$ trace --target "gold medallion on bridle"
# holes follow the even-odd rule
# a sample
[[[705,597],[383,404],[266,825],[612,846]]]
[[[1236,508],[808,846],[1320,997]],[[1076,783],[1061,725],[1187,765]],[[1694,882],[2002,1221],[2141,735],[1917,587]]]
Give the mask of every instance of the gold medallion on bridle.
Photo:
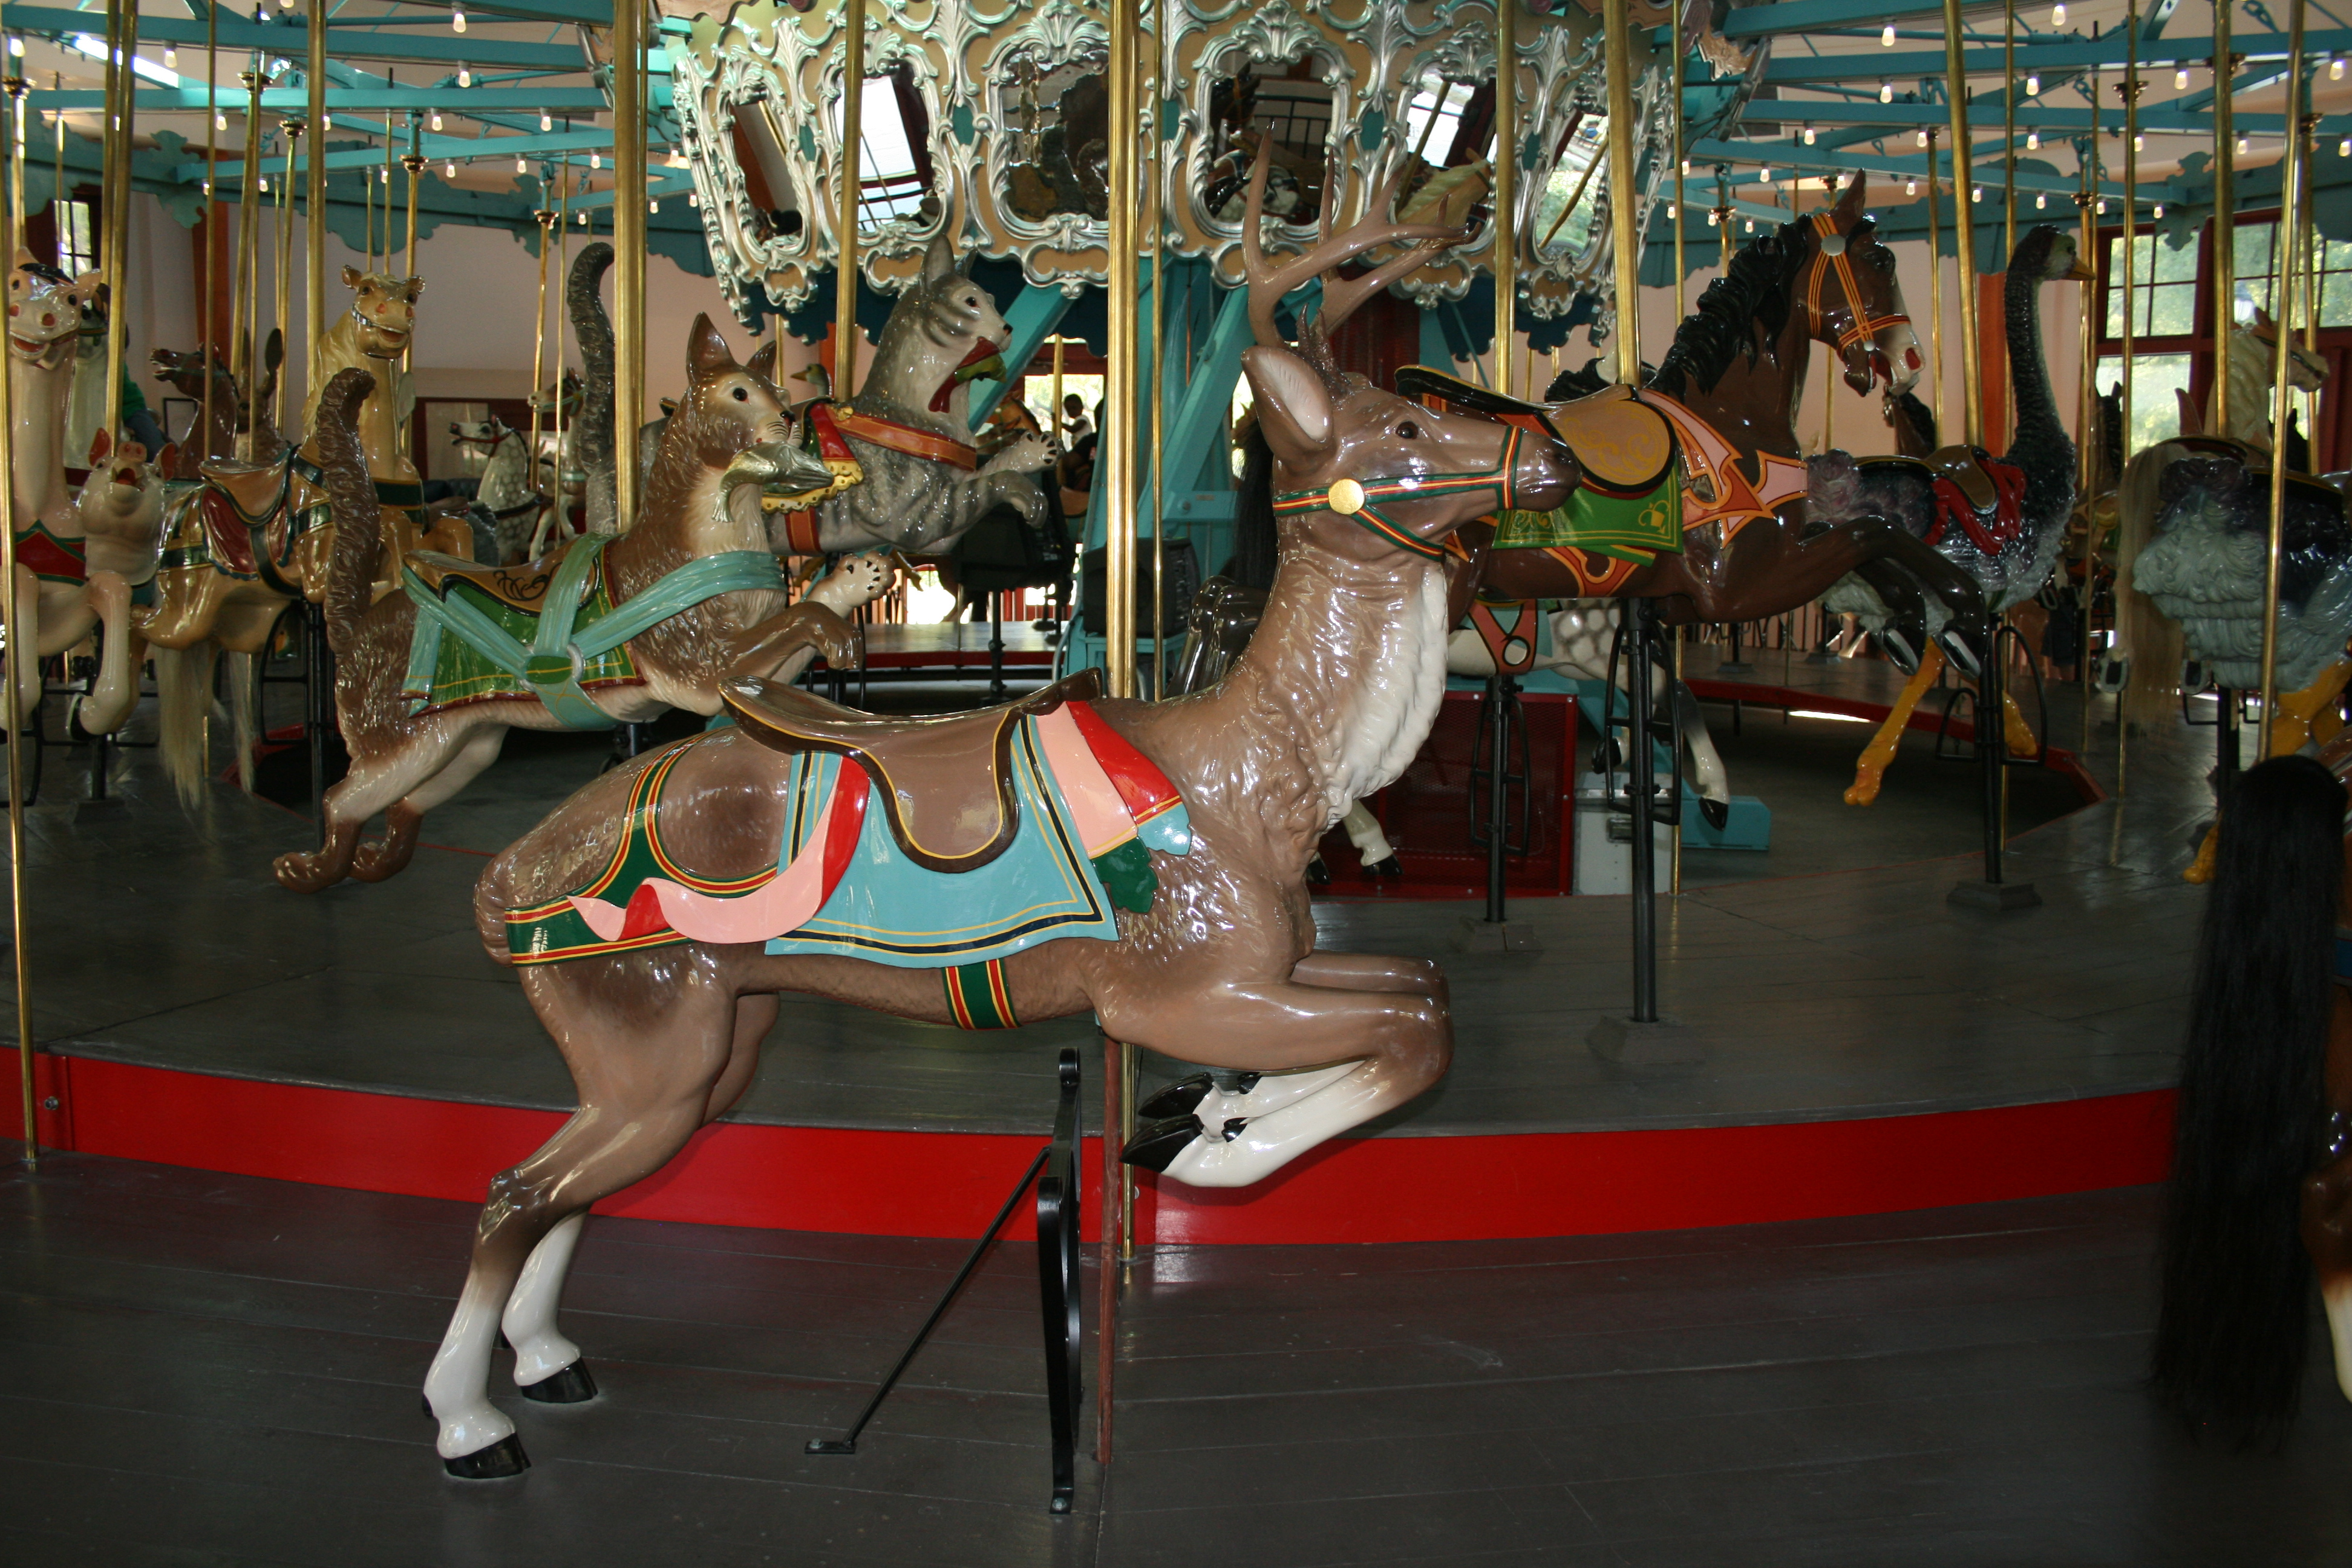
[[[1352,515],[1361,510],[1365,504],[1365,493],[1360,484],[1353,479],[1343,478],[1334,482],[1328,489],[1328,507],[1332,511],[1344,515]]]

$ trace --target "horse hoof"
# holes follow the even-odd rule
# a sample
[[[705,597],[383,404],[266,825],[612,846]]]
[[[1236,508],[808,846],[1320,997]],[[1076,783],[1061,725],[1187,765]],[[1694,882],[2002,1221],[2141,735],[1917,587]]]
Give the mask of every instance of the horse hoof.
[[[1366,874],[1376,880],[1402,880],[1405,873],[1400,860],[1393,853],[1379,861],[1368,863],[1365,868]]]
[[[1139,1123],[1155,1123],[1181,1117],[1190,1117],[1214,1086],[1209,1073],[1202,1072],[1186,1076],[1162,1089],[1139,1104],[1134,1111]]]
[[[540,1403],[563,1405],[581,1403],[594,1399],[598,1393],[597,1385],[583,1360],[576,1360],[537,1383],[518,1385],[518,1392],[526,1399]]]
[[[1137,1134],[1126,1143],[1121,1155],[1122,1163],[1163,1173],[1178,1154],[1202,1136],[1202,1125],[1191,1114],[1168,1118],[1139,1127]]]
[[[1727,802],[1702,796],[1699,803],[1702,818],[1711,829],[1719,833],[1727,826],[1729,814]]]
[[[523,1473],[530,1465],[517,1435],[511,1433],[494,1445],[468,1455],[443,1459],[447,1475],[462,1479],[486,1479],[509,1478]]]

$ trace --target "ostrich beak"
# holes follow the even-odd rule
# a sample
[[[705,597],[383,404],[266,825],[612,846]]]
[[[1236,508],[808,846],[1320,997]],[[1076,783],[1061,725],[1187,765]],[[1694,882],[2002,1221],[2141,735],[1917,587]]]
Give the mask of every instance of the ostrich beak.
[[[2097,279],[2097,273],[2084,258],[2078,250],[2068,267],[2058,275],[2061,279],[2086,283],[2095,283]]]

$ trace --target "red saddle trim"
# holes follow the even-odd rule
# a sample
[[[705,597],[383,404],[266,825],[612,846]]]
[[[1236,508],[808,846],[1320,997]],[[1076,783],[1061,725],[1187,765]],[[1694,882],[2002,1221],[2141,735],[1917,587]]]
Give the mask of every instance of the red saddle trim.
[[[847,409],[835,408],[833,417],[841,433],[897,451],[971,470],[978,468],[980,459],[976,447],[934,432],[916,428]]]
[[[39,579],[79,583],[88,580],[85,557],[70,542],[60,541],[37,523],[16,541],[16,564]]]
[[[208,484],[200,492],[199,511],[212,557],[218,565],[233,574],[248,578],[259,574],[252,542],[252,535],[226,493]]]
[[[1977,511],[1954,481],[1939,475],[1932,480],[1937,516],[1925,541],[1932,547],[1941,541],[1948,526],[1957,523],[1976,548],[1987,555],[1993,555],[2020,536],[2023,529],[2022,502],[2026,481],[2024,470],[2018,466],[1996,461],[1981,465],[1996,489],[1996,501],[1989,516]]]
[[[1097,713],[1089,702],[1075,700],[1066,704],[1087,745],[1115,787],[1131,820],[1139,826],[1182,804],[1181,796],[1159,768]]]

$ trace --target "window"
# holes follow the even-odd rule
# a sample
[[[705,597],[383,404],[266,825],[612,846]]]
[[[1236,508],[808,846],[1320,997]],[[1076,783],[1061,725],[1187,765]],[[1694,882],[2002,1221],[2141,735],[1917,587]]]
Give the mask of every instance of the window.
[[[1590,246],[1598,218],[1606,176],[1591,174],[1602,158],[1607,120],[1603,115],[1587,114],[1579,121],[1548,179],[1532,215],[1538,254],[1580,254]],[[1572,216],[1565,204],[1576,202]]]
[[[1461,117],[1475,89],[1467,83],[1447,81],[1420,89],[1409,102],[1406,111],[1406,140],[1418,156],[1432,166],[1446,166],[1461,126]]]
[[[861,108],[859,165],[860,230],[877,228],[890,220],[914,215],[929,191],[928,126],[919,96],[914,89],[909,68],[902,65],[891,73],[866,78]],[[831,124],[837,141],[841,132],[841,104],[835,101]]]
[[[70,276],[77,277],[98,268],[99,261],[91,202],[73,199],[51,204],[57,222],[58,266]]]

